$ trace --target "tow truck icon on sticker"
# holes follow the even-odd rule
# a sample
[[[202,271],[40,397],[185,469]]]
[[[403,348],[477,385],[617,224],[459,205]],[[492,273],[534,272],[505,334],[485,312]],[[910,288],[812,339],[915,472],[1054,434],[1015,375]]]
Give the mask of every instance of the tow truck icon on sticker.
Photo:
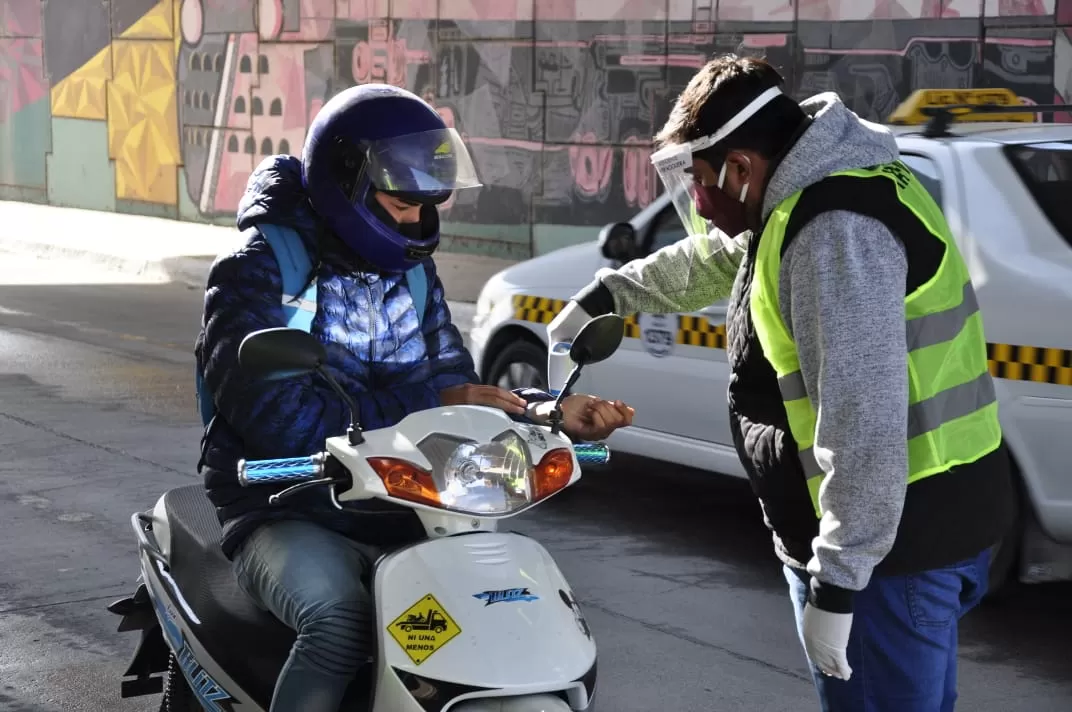
[[[411,606],[387,626],[387,630],[415,665],[419,665],[461,633],[461,629],[432,594],[427,594]]]

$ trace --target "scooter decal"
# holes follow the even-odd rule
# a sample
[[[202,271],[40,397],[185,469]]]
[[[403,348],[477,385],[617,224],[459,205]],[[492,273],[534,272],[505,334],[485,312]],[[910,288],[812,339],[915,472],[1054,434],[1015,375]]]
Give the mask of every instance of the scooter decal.
[[[166,639],[171,647],[193,693],[198,699],[203,709],[212,712],[230,712],[234,698],[218,683],[211,677],[197,661],[185,638],[184,634],[169,604],[157,597],[150,586],[150,597],[157,612]]]
[[[392,636],[415,665],[421,664],[450,641],[461,633],[461,629],[432,594],[427,594],[407,609],[387,627],[388,633]]]
[[[473,597],[485,601],[485,607],[489,606],[495,603],[510,602],[523,602],[539,600],[539,597],[531,593],[528,588],[512,588],[514,589],[496,590],[487,590],[473,595]]]
[[[571,609],[573,613],[578,626],[587,639],[592,640],[592,635],[591,630],[581,612],[579,605],[569,592],[559,589],[560,597],[565,605]]]
[[[204,709],[213,712],[229,712],[232,708],[229,703],[234,700],[208,673],[197,661],[187,643],[183,639],[183,645],[177,657],[178,662],[186,677],[192,691]]]

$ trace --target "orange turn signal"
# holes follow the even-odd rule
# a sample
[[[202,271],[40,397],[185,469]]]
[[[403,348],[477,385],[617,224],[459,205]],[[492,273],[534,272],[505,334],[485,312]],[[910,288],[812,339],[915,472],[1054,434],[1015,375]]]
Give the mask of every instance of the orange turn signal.
[[[539,501],[564,488],[569,482],[573,473],[573,457],[571,451],[566,448],[558,448],[550,451],[544,455],[534,470],[534,500]]]
[[[441,503],[437,486],[435,485],[432,474],[404,460],[394,458],[376,457],[367,459],[369,464],[382,480],[387,491],[390,496],[418,503],[439,507]]]

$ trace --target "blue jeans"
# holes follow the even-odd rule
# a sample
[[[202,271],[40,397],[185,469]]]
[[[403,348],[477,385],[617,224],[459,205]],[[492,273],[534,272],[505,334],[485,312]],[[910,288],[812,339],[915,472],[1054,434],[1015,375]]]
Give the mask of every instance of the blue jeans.
[[[905,576],[875,576],[865,589],[855,595],[853,624],[846,655],[853,675],[846,681],[827,676],[812,665],[812,675],[823,712],[952,712],[956,700],[958,623],[960,618],[978,603],[986,592],[989,555],[987,551],[971,559],[946,567]],[[807,572],[785,566],[785,575],[790,587],[799,635],[803,644],[802,617],[807,597],[809,578]]]
[[[375,613],[371,595],[362,580],[369,572],[378,554],[375,548],[354,541],[311,522],[286,520],[261,525],[235,552],[233,566],[239,585],[254,601],[297,633],[297,639],[275,685],[270,712],[337,712],[349,686],[358,671],[374,657],[376,641],[373,625]]]

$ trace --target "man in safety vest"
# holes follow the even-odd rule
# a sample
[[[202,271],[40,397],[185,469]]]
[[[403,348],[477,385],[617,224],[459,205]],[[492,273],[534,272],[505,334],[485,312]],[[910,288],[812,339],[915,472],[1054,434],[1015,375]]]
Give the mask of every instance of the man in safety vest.
[[[1011,526],[1011,480],[986,353],[983,326],[968,272],[939,207],[899,158],[898,146],[887,128],[860,119],[831,92],[797,103],[781,92],[782,78],[766,61],[730,56],[713,59],[689,82],[659,135],[653,161],[690,237],[616,270],[601,270],[548,327],[551,344],[570,339],[590,316],[608,312],[688,313],[729,297],[727,329],[731,426],[737,451],[759,499],[792,593],[797,625],[824,711],[936,712],[954,709],[958,620],[985,593],[990,548]]]

